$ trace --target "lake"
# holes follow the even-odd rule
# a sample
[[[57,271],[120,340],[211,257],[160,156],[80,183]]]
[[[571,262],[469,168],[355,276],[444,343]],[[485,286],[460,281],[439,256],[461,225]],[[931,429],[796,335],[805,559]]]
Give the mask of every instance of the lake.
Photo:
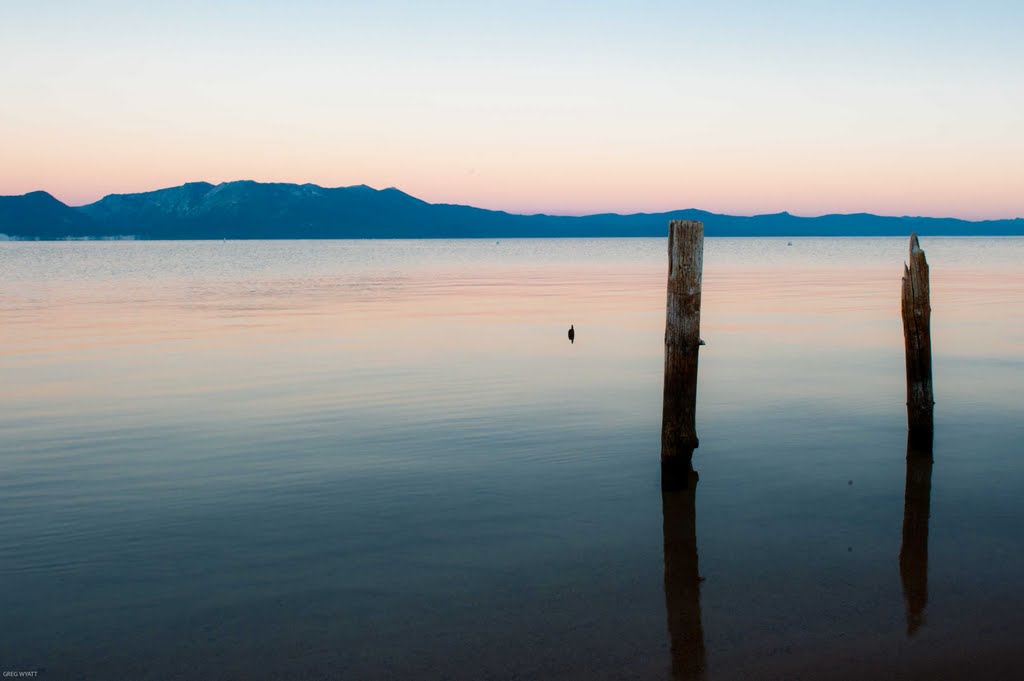
[[[1024,238],[922,238],[931,268],[935,410],[934,466],[909,471],[917,482],[907,498],[905,383],[900,299],[906,239],[710,239],[706,240],[697,415],[699,482],[690,493],[662,498],[659,460],[667,254],[665,239],[0,243],[0,593],[2,670],[38,670],[40,679],[654,679],[1009,678],[1018,672],[1017,648],[1024,635],[1024,266]]]

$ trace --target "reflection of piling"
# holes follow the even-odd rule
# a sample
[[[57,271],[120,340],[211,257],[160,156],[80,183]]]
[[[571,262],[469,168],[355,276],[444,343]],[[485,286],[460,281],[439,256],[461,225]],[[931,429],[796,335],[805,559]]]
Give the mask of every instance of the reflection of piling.
[[[899,557],[900,573],[906,609],[908,636],[913,636],[924,623],[924,612],[927,604],[928,544],[932,463],[932,452],[930,444],[922,446],[912,437],[908,437],[904,516],[901,547]]]
[[[696,471],[689,471],[683,488],[672,491],[663,491],[664,581],[668,627],[671,647],[673,679],[703,679],[706,659],[700,604],[698,561],[696,531],[695,491],[698,477]]]
[[[693,449],[699,445],[695,429],[695,412],[698,357],[700,338],[700,316],[703,249],[703,223],[694,221],[674,220],[670,222],[668,239],[669,261],[666,319],[662,437],[661,459],[664,479],[688,475]]]
[[[923,446],[931,442],[933,430],[933,413],[934,397],[933,393],[930,330],[930,305],[929,268],[923,251],[920,247],[916,234],[911,234],[909,264],[905,266],[902,282],[902,312],[905,340],[906,362],[908,427],[911,438]]]

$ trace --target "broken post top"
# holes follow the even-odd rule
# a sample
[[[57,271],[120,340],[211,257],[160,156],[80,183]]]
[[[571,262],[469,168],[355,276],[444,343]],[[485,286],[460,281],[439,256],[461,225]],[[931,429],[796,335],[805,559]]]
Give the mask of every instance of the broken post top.
[[[907,305],[929,306],[929,281],[928,265],[924,251],[921,247],[916,233],[911,233],[909,244],[909,254],[908,261],[905,265],[903,278],[904,298],[904,310]]]
[[[915,262],[919,262],[926,265],[925,256],[924,252],[920,245],[916,232],[912,232],[910,236],[909,245],[909,269],[908,271],[913,269]]]
[[[911,257],[918,252],[922,252],[916,232],[912,232],[910,236],[910,246],[909,248]]]
[[[909,241],[909,256],[908,261],[905,265],[903,280],[904,294],[904,310],[908,305],[925,306],[930,307],[929,282],[928,264],[926,258],[925,253],[921,247],[916,233],[912,232]]]

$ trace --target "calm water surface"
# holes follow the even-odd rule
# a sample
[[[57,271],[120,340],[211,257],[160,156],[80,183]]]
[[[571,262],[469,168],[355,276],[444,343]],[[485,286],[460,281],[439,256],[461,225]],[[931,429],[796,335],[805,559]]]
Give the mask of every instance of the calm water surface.
[[[933,470],[910,471],[917,484],[907,489],[903,351],[898,292],[907,242],[901,239],[711,239],[706,243],[698,415],[700,480],[691,496],[661,498],[659,460],[666,256],[664,239],[612,240],[44,243],[0,243],[0,667],[55,679],[361,679],[978,678],[1017,669],[1014,650],[1024,636],[1024,423],[1024,239],[924,239],[932,273],[936,433]]]

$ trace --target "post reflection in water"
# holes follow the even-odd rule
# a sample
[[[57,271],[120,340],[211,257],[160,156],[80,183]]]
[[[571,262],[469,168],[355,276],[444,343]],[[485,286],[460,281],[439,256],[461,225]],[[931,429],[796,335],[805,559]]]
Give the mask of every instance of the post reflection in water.
[[[925,624],[925,612],[928,596],[928,545],[932,459],[931,441],[917,442],[908,439],[904,514],[901,547],[899,557],[900,574],[906,609],[908,637],[912,637]]]
[[[668,628],[671,650],[673,679],[704,679],[706,658],[700,603],[700,583],[702,579],[699,575],[696,530],[695,494],[698,477],[697,472],[691,469],[683,484],[663,487],[664,581]]]

